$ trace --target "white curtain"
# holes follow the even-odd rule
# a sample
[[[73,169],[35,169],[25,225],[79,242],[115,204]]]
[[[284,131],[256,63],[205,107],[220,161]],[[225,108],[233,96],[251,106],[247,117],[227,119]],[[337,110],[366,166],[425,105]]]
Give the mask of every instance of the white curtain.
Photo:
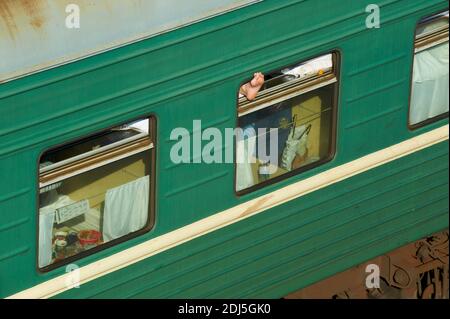
[[[38,259],[39,267],[42,268],[51,264],[52,260],[52,255],[53,251],[52,247],[53,233],[53,226],[56,220],[56,210],[60,208],[75,203],[68,196],[56,194],[57,198],[53,203],[40,209],[39,212],[39,254]]]
[[[256,155],[256,135],[250,130],[245,130],[244,134],[241,138],[236,141],[236,190],[240,191],[255,185],[252,168],[252,160]]]
[[[103,220],[103,240],[106,242],[123,236],[141,229],[146,225],[148,218],[150,183],[149,176],[145,176],[134,181],[120,186],[116,188],[108,190],[105,197],[105,202]]]
[[[412,93],[411,103],[410,122],[413,125],[447,112],[449,111],[449,45],[446,43],[418,53],[415,55],[414,62]]]
[[[55,222],[55,210],[52,206],[48,208],[44,208],[40,210],[39,219],[39,255],[38,259],[39,267],[42,268],[47,266],[51,264],[52,260],[52,245],[53,233],[52,235],[54,220]]]

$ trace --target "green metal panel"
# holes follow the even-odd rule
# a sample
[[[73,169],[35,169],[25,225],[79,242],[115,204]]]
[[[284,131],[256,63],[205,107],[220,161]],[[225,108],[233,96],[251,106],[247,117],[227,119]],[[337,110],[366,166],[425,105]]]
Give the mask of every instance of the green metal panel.
[[[158,121],[157,162],[157,219],[154,231],[79,261],[82,266],[282,187],[449,123],[447,119],[415,131],[407,130],[408,106],[415,25],[422,17],[447,7],[449,2],[441,0],[381,0],[382,25],[381,29],[365,29],[366,7],[372,1],[336,0],[305,1],[269,0],[173,32],[22,79],[0,85],[0,297],[4,297],[63,274],[64,268],[40,275],[36,269],[37,210],[37,163],[40,153],[50,147],[145,114],[155,114]],[[74,298],[103,297],[279,297],[356,264],[448,226],[448,141],[434,146],[333,185],[197,239],[86,284],[59,296]],[[241,81],[257,70],[267,72],[335,49],[340,50],[342,59],[340,86],[337,155],[333,161],[305,173],[239,198],[234,193],[234,165],[172,165],[169,159],[171,130],[175,127],[192,127],[192,119],[201,119],[204,127],[234,127],[236,122],[236,92]]]
[[[60,297],[162,297],[167,298],[184,297],[264,297],[279,298],[305,285],[393,249],[435,231],[445,228],[448,223],[448,162],[447,143],[438,146],[391,163],[304,197],[298,201],[294,201],[193,241],[86,285],[79,289],[65,293]]]

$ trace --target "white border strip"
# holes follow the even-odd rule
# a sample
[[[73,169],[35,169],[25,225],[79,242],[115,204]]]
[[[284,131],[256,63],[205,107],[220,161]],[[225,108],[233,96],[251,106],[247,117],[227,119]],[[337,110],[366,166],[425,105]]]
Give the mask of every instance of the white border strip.
[[[80,284],[84,284],[95,279],[131,265],[179,245],[262,212],[269,209],[351,177],[444,141],[449,139],[449,124],[442,127],[376,152],[295,183],[221,212],[161,236],[150,240],[80,268]],[[69,274],[65,274],[8,297],[17,299],[28,298],[49,298],[71,289],[65,284],[70,281]]]

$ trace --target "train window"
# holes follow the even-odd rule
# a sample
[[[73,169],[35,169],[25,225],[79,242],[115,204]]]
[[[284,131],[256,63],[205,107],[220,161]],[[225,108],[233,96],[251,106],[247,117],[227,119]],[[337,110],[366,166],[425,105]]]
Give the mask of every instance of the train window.
[[[260,74],[255,74],[254,83],[249,82],[241,86],[238,102],[238,127],[236,135],[236,191],[241,194],[315,167],[328,161],[334,156],[335,135],[338,82],[337,69],[338,53],[332,53],[264,75],[263,81]],[[257,92],[256,97],[245,94],[256,88]]]
[[[415,50],[411,97],[409,123],[412,128],[421,126],[448,116],[449,106],[449,14],[447,10],[446,12],[430,17],[421,21],[418,26],[416,31]]]
[[[41,156],[39,166],[39,228],[38,261],[39,268],[43,271],[49,270],[148,231],[152,227],[154,218],[153,214],[154,150],[154,118],[148,118],[110,129],[67,144],[48,151]]]

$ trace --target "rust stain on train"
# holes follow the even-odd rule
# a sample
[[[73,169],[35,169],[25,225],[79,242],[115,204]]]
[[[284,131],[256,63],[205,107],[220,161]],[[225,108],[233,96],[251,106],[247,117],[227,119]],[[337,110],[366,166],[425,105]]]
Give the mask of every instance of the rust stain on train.
[[[14,16],[12,11],[10,7],[11,2],[7,0],[0,0],[0,17],[3,21],[3,25],[5,26],[8,33],[13,40],[15,39],[15,35],[18,31],[18,28],[16,23],[15,22]]]
[[[21,5],[24,10],[26,15],[31,18],[29,23],[35,28],[38,29],[45,23],[44,9],[44,5],[42,0],[19,0],[19,4]]]
[[[12,39],[15,40],[17,35],[22,30],[21,26],[24,22],[32,26],[33,29],[39,31],[46,22],[45,13],[45,9],[48,7],[47,0],[0,0],[0,28],[5,27],[7,32]]]

